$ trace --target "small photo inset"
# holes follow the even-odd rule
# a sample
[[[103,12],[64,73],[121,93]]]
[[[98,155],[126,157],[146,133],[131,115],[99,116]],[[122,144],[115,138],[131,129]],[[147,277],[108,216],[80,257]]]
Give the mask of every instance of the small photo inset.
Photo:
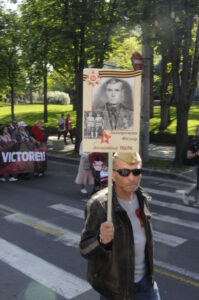
[[[85,112],[84,113],[84,138],[89,139],[96,139],[103,135],[104,125],[104,116],[102,111],[87,111]]]

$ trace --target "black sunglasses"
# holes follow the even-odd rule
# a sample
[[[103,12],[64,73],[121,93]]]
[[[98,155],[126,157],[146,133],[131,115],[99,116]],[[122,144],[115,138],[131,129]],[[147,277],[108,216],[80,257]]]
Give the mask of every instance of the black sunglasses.
[[[119,175],[124,177],[128,177],[130,175],[131,171],[134,176],[138,176],[142,173],[142,169],[141,168],[137,169],[129,169],[123,168],[125,169],[114,169],[112,170],[118,172]]]

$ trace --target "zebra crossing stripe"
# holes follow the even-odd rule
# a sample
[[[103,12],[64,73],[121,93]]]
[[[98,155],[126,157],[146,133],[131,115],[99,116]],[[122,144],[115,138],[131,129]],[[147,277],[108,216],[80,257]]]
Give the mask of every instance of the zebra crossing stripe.
[[[188,277],[195,280],[199,281],[199,274],[197,273],[192,272],[182,268],[175,266],[171,264],[160,261],[155,259],[154,262],[155,266],[158,267],[165,269],[169,271],[171,271],[186,277]]]
[[[150,203],[150,205],[154,205],[166,208],[173,209],[184,212],[189,213],[195,214],[199,215],[199,211],[198,208],[190,207],[189,207],[182,205],[174,203],[169,203],[153,199],[152,200]]]
[[[153,230],[154,241],[159,242],[168,246],[172,247],[176,247],[182,244],[188,240],[177,236],[176,236],[164,233],[163,233]]]
[[[178,194],[178,193],[171,192],[160,190],[153,189],[149,188],[145,188],[145,191],[152,194],[154,194],[170,197],[180,199],[182,200],[183,196],[182,194]]]
[[[194,229],[199,230],[199,223],[197,222],[187,220],[183,219],[181,219],[174,217],[166,215],[162,215],[153,212],[152,214],[153,220],[157,220],[162,222],[166,222],[168,223],[182,226]]]
[[[175,247],[180,245],[187,241],[187,240],[180,237],[164,233],[158,232],[159,231],[154,231],[154,240],[157,242],[159,242],[167,245],[171,247]],[[56,204],[49,206],[49,207],[56,210],[73,216],[82,219],[84,218],[83,210],[76,208],[63,204]]]
[[[68,246],[72,246],[76,248],[78,247],[79,242],[80,238],[80,234],[77,233],[67,229],[50,223],[46,221],[41,220],[35,217],[21,213],[14,213],[5,217],[6,220],[11,222],[23,224],[40,231],[47,234],[51,235],[56,238],[56,241],[60,241],[64,244]]]
[[[84,280],[42,259],[7,241],[0,238],[0,260],[41,284],[45,286],[61,296],[67,299],[71,299],[78,296],[83,293],[90,290],[91,286]]]
[[[80,209],[73,207],[63,204],[59,203],[61,204],[57,204],[49,206],[50,208],[64,213],[81,219],[84,219],[84,213],[82,209]]]

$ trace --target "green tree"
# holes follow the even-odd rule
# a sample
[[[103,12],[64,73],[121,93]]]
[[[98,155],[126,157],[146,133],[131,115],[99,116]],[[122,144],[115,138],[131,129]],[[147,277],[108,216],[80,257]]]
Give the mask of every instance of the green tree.
[[[166,13],[167,17],[167,22],[165,27],[164,17],[163,19],[160,15],[158,21],[160,30],[163,32],[167,31],[167,39],[165,39],[165,34],[162,34],[162,38],[160,42],[165,45],[165,50],[168,54],[168,60],[171,64],[171,69],[172,83],[174,102],[176,106],[177,117],[176,140],[175,164],[183,164],[183,158],[184,148],[187,144],[188,138],[188,132],[187,125],[189,109],[192,103],[197,83],[197,76],[199,69],[199,22],[198,17],[199,5],[198,1],[177,0],[173,1],[164,1],[164,5],[160,0],[159,2]]]
[[[27,71],[27,76],[29,84],[31,90],[36,83],[37,86],[39,82],[42,78],[43,82],[44,106],[44,122],[48,122],[47,103],[47,79],[50,66],[50,57],[53,50],[53,40],[56,33],[54,29],[54,17],[51,16],[54,16],[52,4],[53,1],[43,1],[27,0],[20,6],[21,12],[21,18],[22,28],[23,42],[22,46],[24,59],[24,63],[26,67]]]
[[[111,49],[111,36],[114,26],[119,18],[116,12],[116,1],[99,1],[95,0],[91,1],[87,0],[77,1],[68,1],[63,0],[59,1],[54,1],[54,10],[55,18],[57,21],[57,33],[55,42],[56,50],[51,58],[51,63],[56,71],[62,73],[66,69],[74,75],[75,100],[75,108],[77,111],[76,138],[75,151],[78,152],[81,139],[82,117],[82,107],[83,73],[83,69],[89,65],[100,68],[103,66],[104,59],[107,57]]]
[[[20,43],[19,21],[18,16],[15,12],[5,12],[3,11],[1,15],[0,40],[0,58],[1,74],[0,76],[2,80],[1,85],[5,89],[6,86],[9,91],[11,99],[11,112],[12,120],[14,117],[14,101],[15,91],[20,87],[20,83],[24,80],[23,76],[21,60]]]

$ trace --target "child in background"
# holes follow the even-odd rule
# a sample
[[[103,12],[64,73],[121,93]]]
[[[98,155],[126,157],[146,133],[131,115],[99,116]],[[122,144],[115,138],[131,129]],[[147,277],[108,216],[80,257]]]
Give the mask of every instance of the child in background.
[[[89,157],[90,163],[91,168],[94,180],[94,185],[92,193],[93,194],[101,189],[101,178],[100,174],[102,170],[103,165],[105,161],[105,158],[103,154],[102,153],[94,152],[92,153],[91,153]]]

